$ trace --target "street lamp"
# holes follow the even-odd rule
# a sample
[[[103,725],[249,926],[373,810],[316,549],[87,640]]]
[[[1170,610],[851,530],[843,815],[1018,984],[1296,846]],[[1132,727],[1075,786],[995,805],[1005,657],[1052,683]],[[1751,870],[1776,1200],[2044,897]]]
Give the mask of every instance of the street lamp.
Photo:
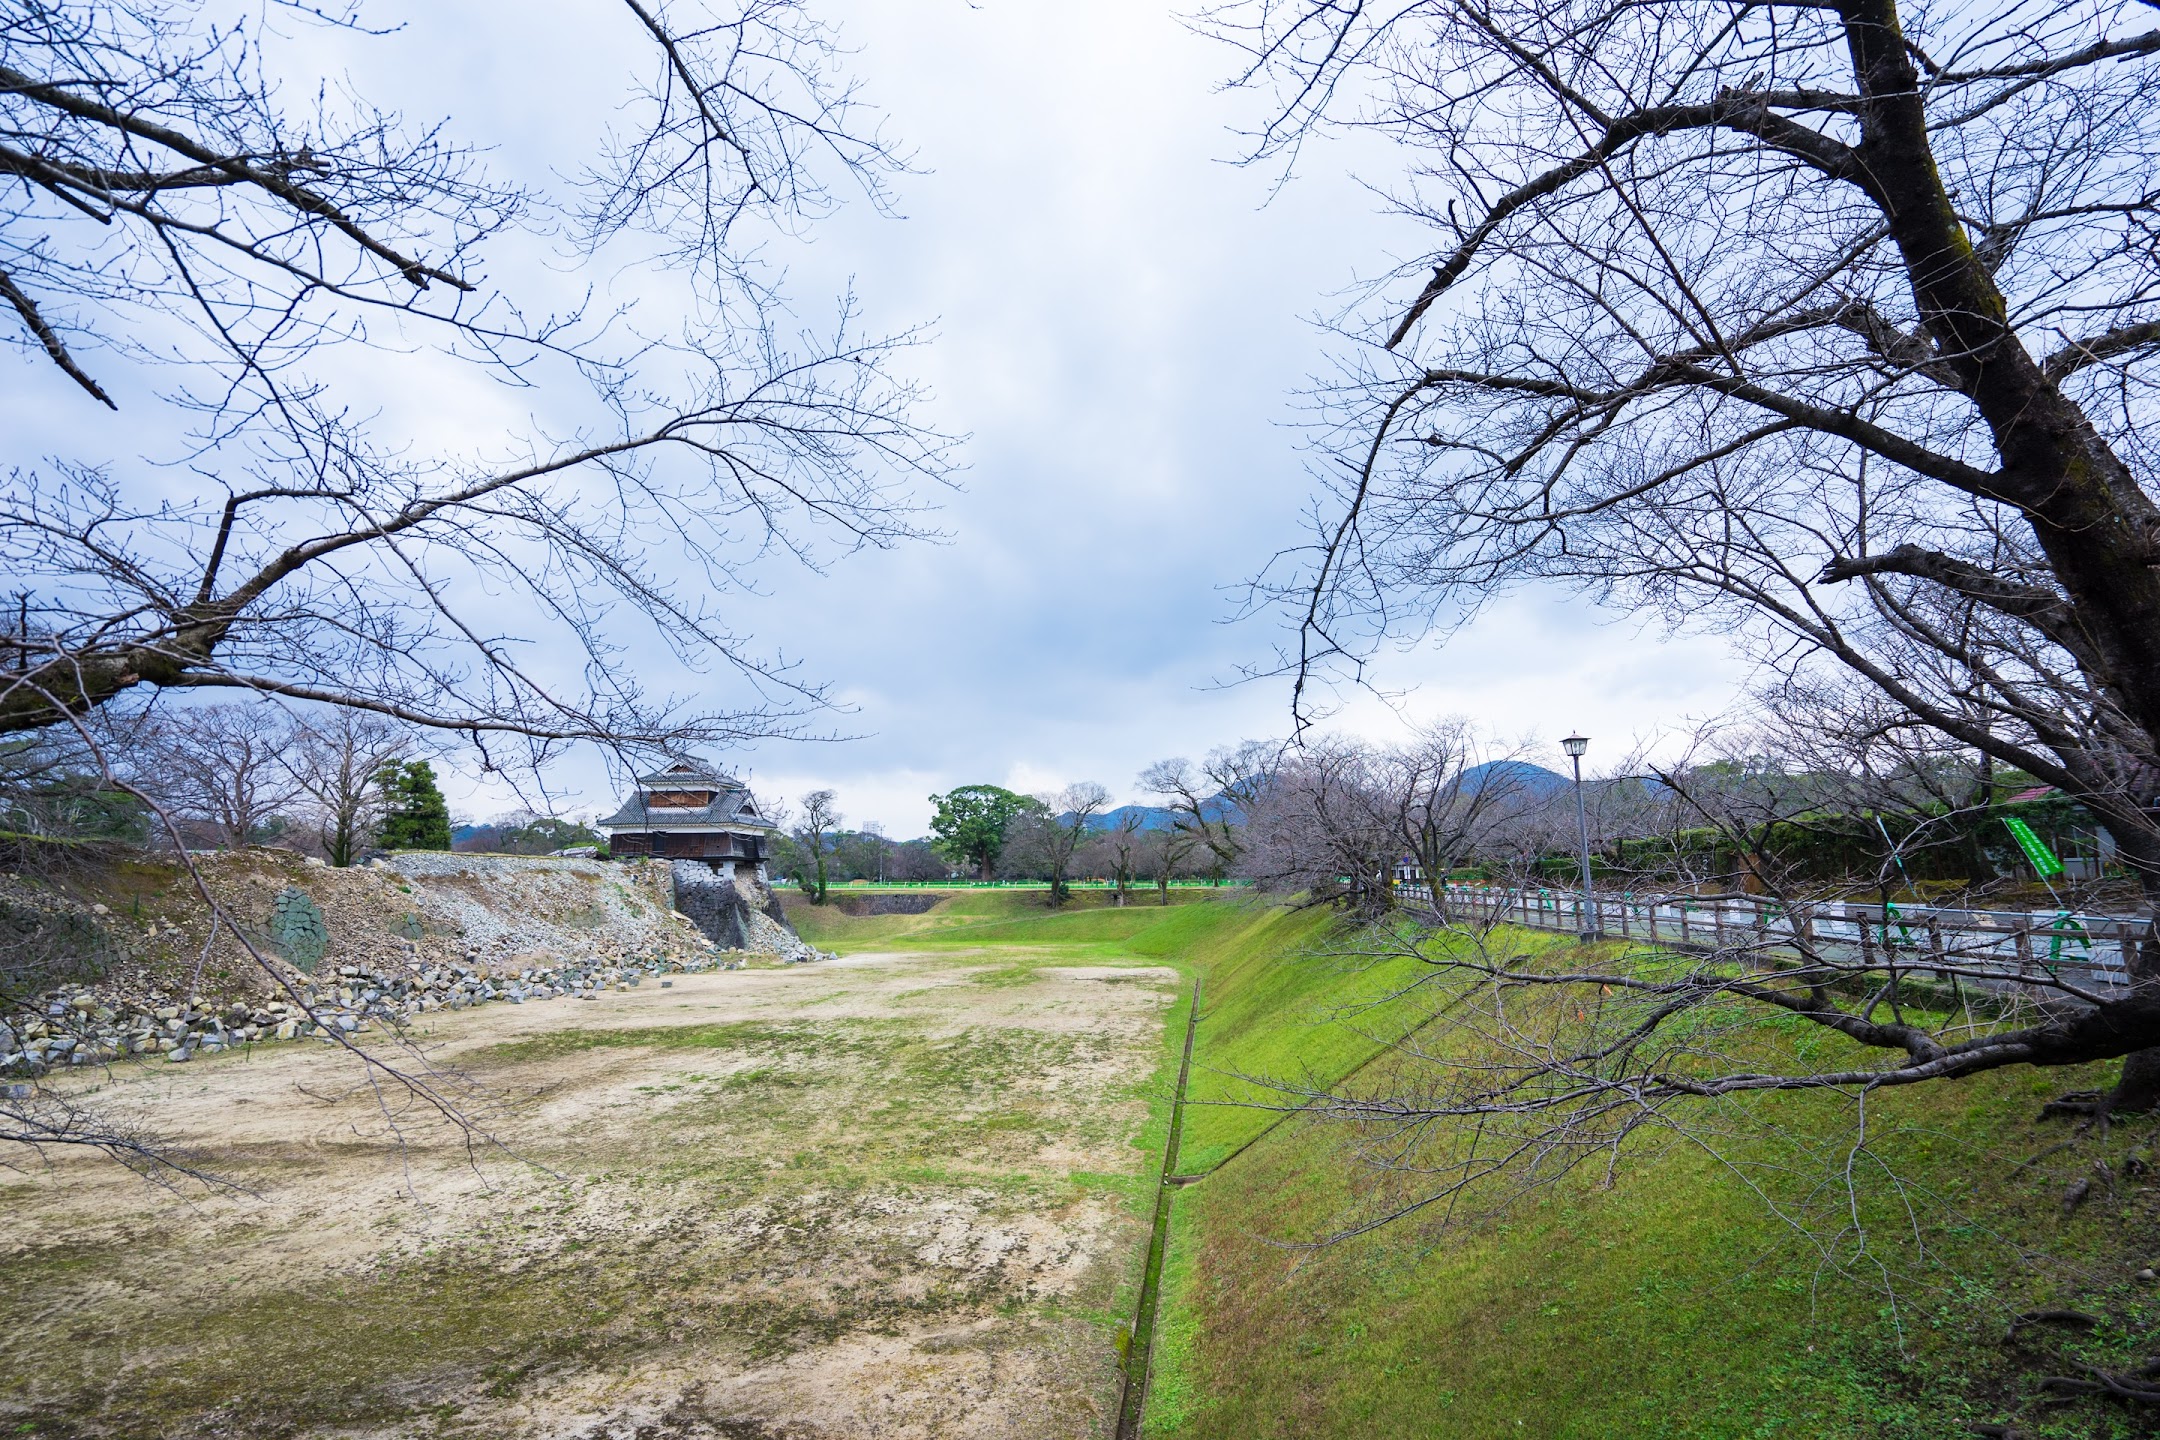
[[[1581,760],[1589,743],[1587,737],[1576,734],[1564,738],[1561,743],[1573,766],[1575,796],[1578,815],[1580,878],[1582,894],[1579,940],[1587,943],[1597,938],[1599,928],[1596,922],[1586,810],[1582,789]]]

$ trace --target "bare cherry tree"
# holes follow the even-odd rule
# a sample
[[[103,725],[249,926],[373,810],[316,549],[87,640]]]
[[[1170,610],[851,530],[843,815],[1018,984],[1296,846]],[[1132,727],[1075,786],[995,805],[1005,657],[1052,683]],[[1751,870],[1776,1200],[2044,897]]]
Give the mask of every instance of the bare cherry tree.
[[[926,840],[916,839],[898,843],[891,847],[887,878],[903,882],[921,882],[945,879],[951,874],[951,866],[938,855],[934,847]]]
[[[297,727],[283,710],[272,704],[239,702],[176,707],[146,722],[123,751],[126,775],[137,790],[157,796],[193,837],[208,839],[221,848],[236,849],[269,839],[271,822],[282,818],[307,791],[288,762]]]
[[[2148,889],[2160,897],[2160,506],[2155,505],[2152,367],[2160,352],[2153,168],[2160,155],[2160,38],[2145,7],[2114,0],[1976,6],[1870,0],[1765,7],[1736,0],[1345,6],[1314,0],[1256,0],[1219,7],[1207,22],[1250,57],[1243,78],[1282,97],[1255,153],[1286,158],[1316,125],[1368,125],[1405,147],[1404,208],[1432,227],[1433,245],[1346,327],[1320,528],[1259,587],[1292,607],[1299,638],[1284,659],[1301,684],[1338,661],[1356,671],[1377,644],[1524,581],[1558,581],[1613,603],[1728,630],[1801,679],[1839,669],[1861,678],[1917,723],[2060,787],[2099,814]],[[1917,1034],[1891,1069],[1918,1079],[1998,1063],[2069,1064],[2128,1055],[2113,1104],[2148,1110],[2160,1089],[2160,935],[2141,948],[2131,994],[2097,999],[2088,1024],[1948,1058]]]
[[[1159,903],[1166,908],[1170,903],[1169,892],[1173,880],[1191,872],[1194,852],[1203,849],[1199,838],[1191,832],[1173,825],[1145,831],[1141,847],[1141,855],[1145,870],[1152,878],[1158,893]]]
[[[799,851],[805,868],[797,880],[811,904],[824,904],[828,888],[828,868],[843,818],[838,810],[835,792],[830,789],[817,789],[800,797],[800,819],[792,825],[789,832]]]
[[[1070,875],[1075,853],[1094,830],[1096,817],[1109,805],[1110,796],[1107,788],[1096,782],[1076,782],[1056,792],[1048,792],[1035,797],[1042,808],[1043,859],[1051,884],[1051,907],[1061,907],[1070,897]]]
[[[333,866],[350,866],[360,849],[369,842],[381,797],[377,777],[385,766],[411,757],[419,747],[413,729],[385,716],[349,709],[331,709],[308,716],[295,725],[281,761],[310,801],[324,858]]]
[[[1392,845],[1418,865],[1444,915],[1447,877],[1457,868],[1489,849],[1509,823],[1541,808],[1551,792],[1537,786],[1543,772],[1526,760],[1526,747],[1495,745],[1466,718],[1452,717],[1421,727],[1410,742],[1378,753],[1372,776]]]
[[[810,564],[918,534],[916,487],[943,475],[947,441],[914,420],[916,388],[895,366],[912,336],[863,336],[850,297],[808,308],[782,290],[774,252],[852,193],[878,207],[903,161],[859,102],[836,37],[803,0],[700,4],[619,0],[612,19],[645,47],[643,75],[591,74],[596,108],[621,100],[597,154],[556,156],[543,176],[490,175],[483,115],[415,127],[358,96],[332,98],[280,24],[360,47],[428,43],[427,22],[380,32],[348,7],[171,6],[155,0],[55,0],[0,15],[0,292],[22,362],[13,381],[81,420],[125,406],[146,435],[186,430],[153,459],[186,461],[203,480],[176,498],[156,467],[57,453],[0,483],[0,555],[18,590],[0,618],[0,732],[42,728],[147,688],[239,689],[372,711],[490,745],[590,740],[668,749],[792,731],[823,704],[823,692],[728,627],[723,599],[768,554]],[[372,396],[429,387],[446,364],[527,392],[512,408],[543,417],[456,451],[417,452]],[[632,643],[658,648],[691,672],[732,672],[741,699],[720,706],[651,688],[623,658]],[[544,288],[566,270],[612,301],[592,308]]]
[[[1097,842],[1100,848],[1101,867],[1112,883],[1115,905],[1122,908],[1128,904],[1133,881],[1143,872],[1148,812],[1136,807],[1127,807],[1117,814],[1109,826],[1100,832]]]
[[[1269,787],[1250,812],[1242,870],[1263,893],[1302,897],[1307,904],[1341,904],[1360,916],[1378,916],[1393,907],[1394,866],[1401,853],[1396,797],[1389,788],[1385,757],[1373,746],[1349,737],[1314,736],[1282,755]]]
[[[1264,792],[1270,780],[1278,747],[1267,742],[1248,740],[1233,746],[1217,747],[1198,765],[1181,756],[1152,763],[1140,776],[1141,787],[1163,798],[1173,813],[1173,823],[1211,853],[1218,875],[1226,874],[1236,865],[1244,845],[1240,834],[1248,812]]]
[[[1398,868],[1413,865],[1430,881],[1432,901],[1445,913],[1448,873],[1473,860],[1535,859],[1551,847],[1551,788],[1535,783],[1548,775],[1525,759],[1525,748],[1495,745],[1465,719],[1452,718],[1421,727],[1405,745],[1385,746],[1345,736],[1307,736],[1281,753],[1268,786],[1251,809],[1241,870],[1267,892],[1302,895],[1311,903],[1342,903],[1358,914],[1378,915],[1395,906]]]

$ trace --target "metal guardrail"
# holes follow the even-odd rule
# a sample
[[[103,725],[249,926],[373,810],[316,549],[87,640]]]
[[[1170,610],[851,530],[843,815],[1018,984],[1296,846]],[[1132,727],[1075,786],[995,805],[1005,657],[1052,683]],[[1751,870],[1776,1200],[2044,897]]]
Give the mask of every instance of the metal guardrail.
[[[874,893],[878,891],[1048,890],[1051,882],[1031,880],[1002,880],[987,882],[975,880],[904,881],[830,882],[827,888],[832,893]],[[1226,890],[1253,887],[1254,881],[1242,878],[1230,878],[1223,880],[1173,880],[1168,887],[1173,890]],[[1074,891],[1111,891],[1117,888],[1113,881],[1091,880],[1068,880],[1067,889]],[[769,882],[773,887],[792,891],[802,888],[795,878],[782,876]],[[1131,893],[1158,890],[1157,881],[1134,881],[1125,888]]]
[[[1582,894],[1565,890],[1492,887],[1450,881],[1444,888],[1447,911],[1485,923],[1502,922],[1579,934],[1585,931],[1689,949],[1750,945],[1761,949],[1807,948],[1835,961],[1953,975],[1996,986],[2062,983],[2102,995],[2127,988],[2130,963],[2151,922],[2144,916],[1964,909],[1834,901],[1790,905],[1760,897],[1726,895],[1594,893],[1586,907]],[[1397,888],[1435,908],[1429,886],[1408,884]]]

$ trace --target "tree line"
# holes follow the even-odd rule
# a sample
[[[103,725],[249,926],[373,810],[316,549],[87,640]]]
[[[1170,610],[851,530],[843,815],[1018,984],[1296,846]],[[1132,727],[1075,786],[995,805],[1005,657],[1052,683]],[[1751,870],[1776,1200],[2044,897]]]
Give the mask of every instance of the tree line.
[[[1162,806],[1110,808],[1111,792],[1099,782],[1085,781],[1030,796],[984,782],[929,796],[934,812],[928,837],[895,843],[876,828],[844,830],[833,790],[816,790],[802,797],[797,810],[778,807],[782,830],[773,856],[777,873],[799,882],[819,902],[831,884],[857,880],[1013,879],[1047,883],[1052,906],[1065,904],[1076,879],[1108,883],[1119,906],[1128,903],[1135,891],[1153,885],[1164,903],[1175,879],[1228,879],[1240,855],[1244,809],[1260,794],[1275,746],[1251,741],[1214,751],[1199,766],[1181,758],[1155,762],[1138,781]]]
[[[347,867],[369,849],[451,849],[451,815],[422,741],[410,726],[362,712],[334,710],[300,717],[275,706],[227,703],[147,715],[105,730],[94,750],[63,730],[0,744],[0,812],[10,846],[27,862],[73,845],[102,842],[208,849],[279,844]]]
[[[1058,905],[1078,880],[1109,885],[1122,905],[1135,890],[1185,879],[1248,881],[1263,892],[1372,915],[1397,907],[1406,881],[1423,890],[1430,879],[1573,886],[1579,882],[1574,791],[1536,744],[1498,740],[1466,717],[1427,723],[1398,744],[1332,734],[1222,747],[1199,762],[1169,758],[1145,768],[1136,785],[1153,804],[1110,808],[1107,787],[1085,782],[1031,796],[981,783],[935,795],[930,835],[896,843],[875,827],[846,829],[832,790],[814,791],[783,817],[774,868],[816,898],[830,885],[856,881],[1019,880],[1047,883]],[[2018,817],[2054,849],[2095,861],[2114,839],[2091,808],[1985,756],[1903,733],[1882,734],[1846,715],[1800,715],[1766,694],[1728,720],[1616,760],[1583,783],[1589,846],[1598,883],[1606,888],[1811,895],[1908,894],[1921,885],[1971,898],[2031,892],[2033,875],[2004,819]],[[2101,904],[2135,905],[2135,882],[2124,867],[2090,864],[2058,887]]]

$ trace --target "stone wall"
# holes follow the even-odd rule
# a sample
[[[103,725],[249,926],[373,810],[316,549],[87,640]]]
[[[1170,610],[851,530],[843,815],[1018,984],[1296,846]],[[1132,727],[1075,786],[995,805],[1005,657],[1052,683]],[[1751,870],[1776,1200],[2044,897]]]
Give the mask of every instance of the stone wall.
[[[940,903],[954,897],[950,892],[930,893],[886,893],[854,894],[838,891],[828,891],[825,904],[848,915],[856,917],[925,914]]]
[[[671,863],[675,909],[687,918],[719,948],[773,954],[784,960],[797,961],[819,958],[822,954],[800,940],[787,920],[777,895],[748,871],[739,869],[731,876],[702,862],[677,860]]]
[[[748,907],[732,879],[699,862],[677,860],[671,863],[674,908],[689,919],[715,945],[726,950],[747,948],[746,916]]]

